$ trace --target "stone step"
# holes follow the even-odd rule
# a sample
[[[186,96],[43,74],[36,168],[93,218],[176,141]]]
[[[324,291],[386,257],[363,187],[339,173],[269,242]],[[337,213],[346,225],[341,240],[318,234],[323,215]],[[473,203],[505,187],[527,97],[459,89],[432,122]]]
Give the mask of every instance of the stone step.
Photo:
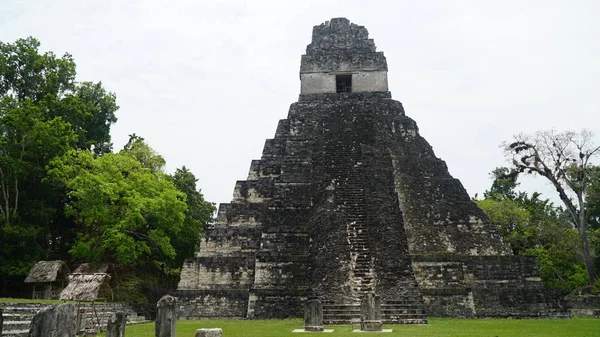
[[[360,314],[360,308],[355,308],[349,309],[345,308],[341,308],[339,309],[330,309],[323,313],[324,316],[341,315],[349,315]]]
[[[28,330],[31,324],[31,321],[6,321],[6,319],[3,323],[3,331],[23,330],[27,329]]]
[[[415,302],[410,304],[406,304],[402,306],[390,306],[382,305],[381,308],[382,311],[407,310],[422,309],[423,305],[420,303]]]
[[[382,308],[387,307],[403,307],[407,305],[416,304],[418,304],[423,303],[419,300],[415,299],[405,299],[407,300],[395,301],[391,302],[387,301],[381,304]],[[417,294],[416,296],[415,294],[415,298],[418,298]]]
[[[25,329],[27,330],[20,330],[2,331],[2,337],[27,337],[29,334],[29,329]]]
[[[15,314],[26,315],[28,314],[33,315],[43,308],[44,307],[4,307],[2,311],[6,314]]]
[[[2,315],[4,321],[31,321],[34,315],[32,314],[14,314],[8,313],[10,314],[5,313]]]
[[[382,320],[384,324],[427,324],[427,318],[425,317],[388,318],[387,318],[385,316]],[[354,321],[355,322],[360,319],[359,315],[357,316],[343,316],[331,317],[323,318],[324,325],[342,325],[349,324]]]
[[[371,270],[370,269],[371,264],[370,261],[362,261],[358,262],[351,265],[356,269],[363,269],[367,271]]]
[[[402,318],[389,320],[384,320],[384,324],[425,324],[425,326],[428,322],[426,317],[422,317],[424,318]]]
[[[420,308],[412,308],[408,309],[406,308],[402,308],[404,309],[399,309],[387,310],[383,309],[381,310],[382,314],[387,315],[392,315],[401,314],[405,315],[412,314],[424,315],[425,313],[424,309]]]

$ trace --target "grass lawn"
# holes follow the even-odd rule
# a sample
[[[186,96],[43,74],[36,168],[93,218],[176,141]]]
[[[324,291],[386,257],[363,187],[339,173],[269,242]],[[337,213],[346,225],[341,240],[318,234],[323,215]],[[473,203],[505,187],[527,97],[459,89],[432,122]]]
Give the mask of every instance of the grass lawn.
[[[429,318],[429,325],[384,325],[384,329],[393,329],[392,333],[379,334],[388,337],[398,336],[407,337],[417,337],[421,336],[436,337],[507,337],[513,336],[524,337],[552,337],[556,336],[591,337],[600,336],[600,319],[583,318],[567,319],[480,319],[476,320],[441,318]],[[291,336],[295,337],[310,336],[310,333],[292,333],[293,329],[302,328],[304,322],[300,319],[291,319],[287,320],[213,320],[177,321],[177,337],[194,337],[196,329],[216,327],[223,328],[223,337],[278,337]],[[154,337],[154,322],[126,327],[126,337]],[[333,333],[324,334],[324,336],[362,336],[367,333],[352,333],[350,325],[343,326],[327,326],[326,328],[335,329]],[[368,335],[376,335],[379,333],[368,333]]]
[[[7,303],[36,303],[53,304],[72,303],[76,303],[72,301],[54,300],[35,299],[35,300],[31,299],[13,298],[0,298],[0,303],[4,302]]]

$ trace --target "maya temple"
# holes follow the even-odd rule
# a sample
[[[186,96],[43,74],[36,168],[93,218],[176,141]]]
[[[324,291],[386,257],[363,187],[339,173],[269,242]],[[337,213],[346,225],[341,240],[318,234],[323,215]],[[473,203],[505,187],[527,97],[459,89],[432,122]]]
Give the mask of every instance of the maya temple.
[[[322,300],[325,323],[344,322],[359,316],[360,299],[366,291],[380,295],[383,320],[388,323],[426,323],[428,316],[465,317],[553,317],[564,311],[561,300],[542,285],[534,258],[514,256],[495,228],[471,199],[459,180],[451,176],[444,161],[436,157],[429,143],[420,135],[416,122],[406,115],[401,103],[392,99],[388,87],[386,57],[376,48],[365,27],[354,24],[344,18],[335,18],[313,28],[312,40],[301,59],[300,74],[301,89],[298,102],[292,104],[286,119],[280,120],[273,139],[267,139],[261,158],[251,162],[247,180],[236,182],[231,203],[220,205],[215,223],[206,229],[196,256],[186,260],[177,292],[182,318],[224,317],[237,318],[269,318],[302,317],[303,303],[308,299]]]

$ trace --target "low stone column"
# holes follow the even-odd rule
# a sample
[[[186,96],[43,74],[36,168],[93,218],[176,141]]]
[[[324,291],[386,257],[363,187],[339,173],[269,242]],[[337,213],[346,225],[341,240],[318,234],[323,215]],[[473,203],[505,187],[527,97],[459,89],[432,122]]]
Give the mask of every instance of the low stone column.
[[[222,337],[222,329],[220,328],[201,328],[203,329],[198,329],[196,332],[196,337]]]
[[[62,304],[60,305],[47,307],[39,311],[33,318],[28,336],[31,337],[74,337],[78,331],[76,308],[74,304]]]
[[[310,331],[315,332],[320,331],[324,331],[323,324],[323,310],[322,303],[316,299],[308,300],[304,303],[304,313],[305,331]]]
[[[158,301],[157,306],[157,314],[155,324],[155,337],[175,337],[175,330],[177,317],[176,310],[176,298],[169,295],[165,295]]]
[[[363,297],[361,303],[361,331],[382,331],[381,308],[381,302],[380,297],[372,293],[366,293]]]
[[[106,337],[125,337],[126,318],[126,314],[122,312],[117,312],[112,315],[108,321],[107,326]]]

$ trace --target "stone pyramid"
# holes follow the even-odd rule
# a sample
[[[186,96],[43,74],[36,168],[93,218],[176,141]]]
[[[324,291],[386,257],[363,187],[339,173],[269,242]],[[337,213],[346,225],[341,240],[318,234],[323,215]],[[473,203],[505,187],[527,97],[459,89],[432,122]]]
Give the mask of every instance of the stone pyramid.
[[[211,317],[264,318],[302,317],[302,302],[309,298],[317,298],[324,302],[325,323],[344,322],[358,317],[360,299],[365,292],[374,292],[381,297],[384,321],[399,323],[426,323],[427,315],[461,317],[555,316],[559,310],[555,299],[542,285],[533,258],[514,256],[497,231],[473,202],[459,181],[450,175],[444,161],[436,157],[430,145],[420,136],[416,122],[406,116],[401,103],[392,99],[387,85],[387,62],[382,52],[378,52],[366,29],[343,18],[335,18],[313,28],[311,43],[302,57],[300,70],[301,90],[298,102],[292,104],[287,119],[280,120],[274,138],[266,141],[261,159],[252,161],[247,181],[237,181],[232,202],[220,205],[216,222],[204,231],[201,245],[195,257],[187,260],[182,270],[177,294],[182,300],[180,315],[186,318]]]

